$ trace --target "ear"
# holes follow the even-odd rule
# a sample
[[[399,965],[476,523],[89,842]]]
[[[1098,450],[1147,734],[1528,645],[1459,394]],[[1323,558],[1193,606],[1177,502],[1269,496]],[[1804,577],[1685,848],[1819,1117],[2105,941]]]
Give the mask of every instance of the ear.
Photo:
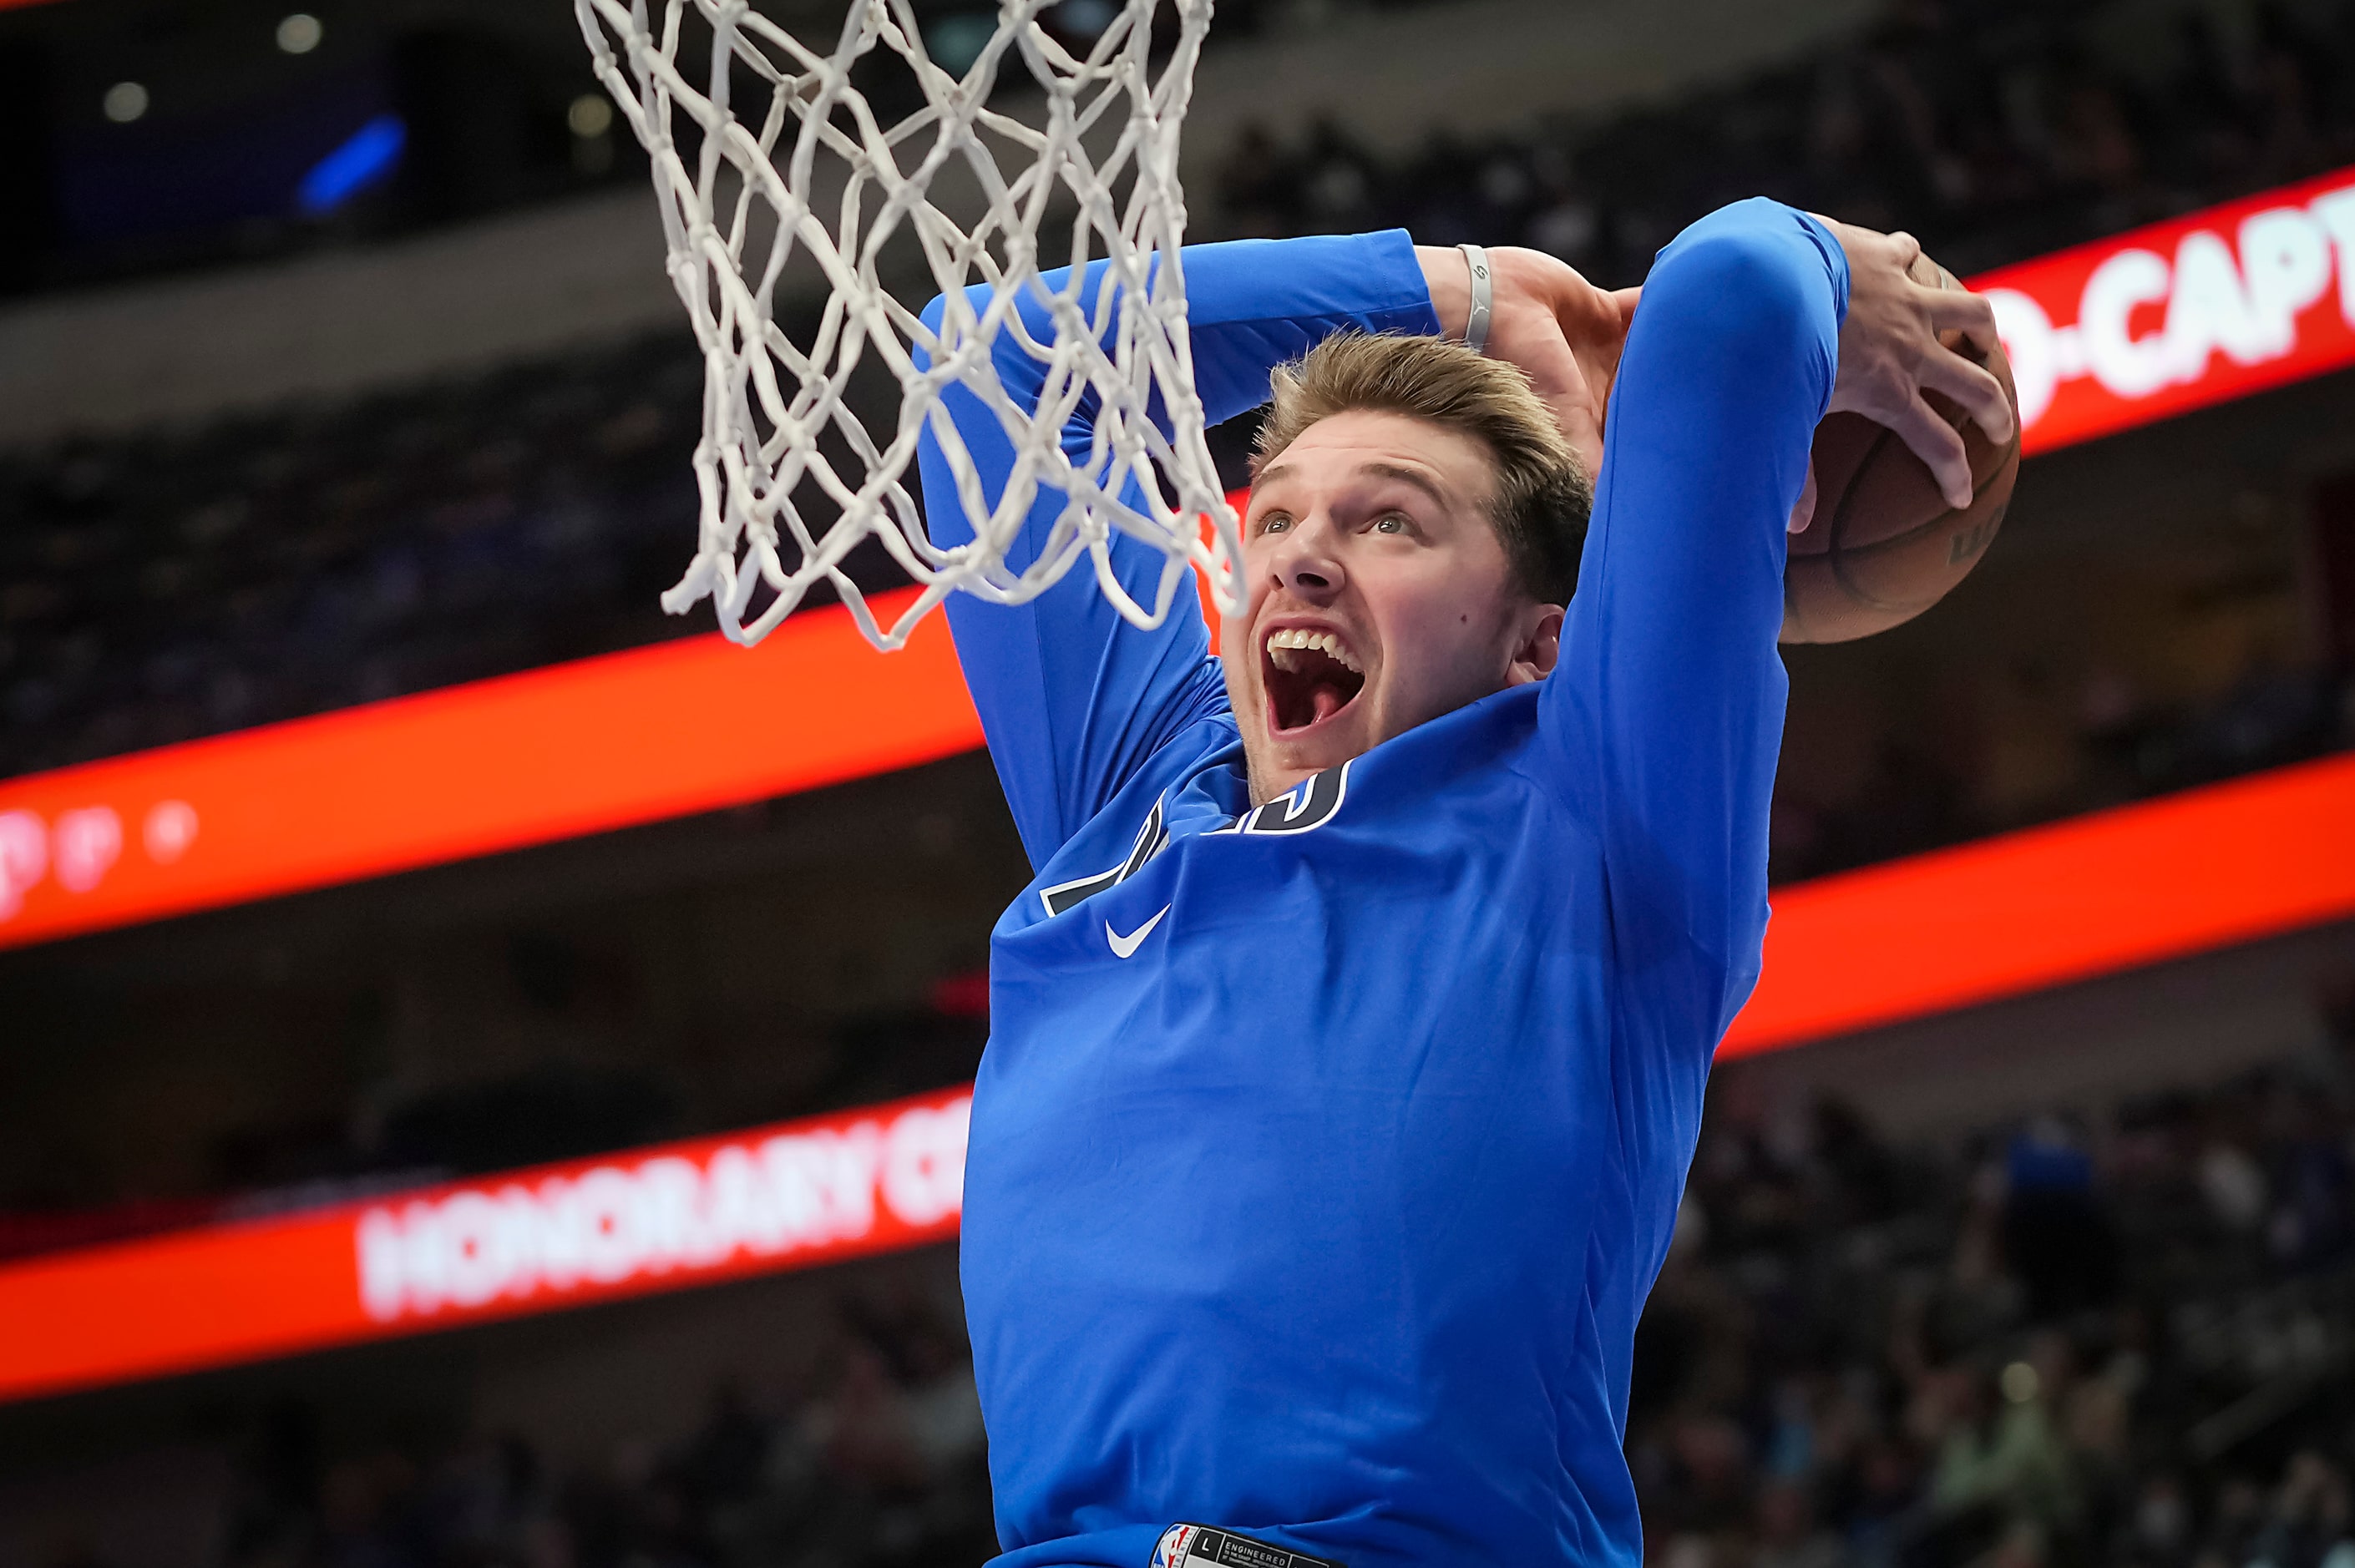
[[[1525,609],[1520,635],[1512,652],[1507,683],[1511,685],[1531,683],[1549,675],[1558,661],[1565,609],[1561,606],[1541,603]]]

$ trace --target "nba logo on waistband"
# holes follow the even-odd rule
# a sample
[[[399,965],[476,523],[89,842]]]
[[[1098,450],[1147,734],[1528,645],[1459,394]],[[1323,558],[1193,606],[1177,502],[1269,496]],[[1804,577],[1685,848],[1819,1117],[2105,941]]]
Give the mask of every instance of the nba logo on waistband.
[[[1169,1527],[1161,1537],[1151,1561],[1150,1568],[1346,1568],[1345,1564],[1293,1552],[1229,1531],[1181,1521]]]

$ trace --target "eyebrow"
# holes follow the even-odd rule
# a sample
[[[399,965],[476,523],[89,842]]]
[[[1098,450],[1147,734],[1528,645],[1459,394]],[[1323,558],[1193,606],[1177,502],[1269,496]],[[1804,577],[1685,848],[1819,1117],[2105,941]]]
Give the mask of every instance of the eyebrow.
[[[1409,485],[1420,491],[1434,503],[1445,510],[1451,503],[1433,480],[1419,470],[1398,464],[1375,461],[1359,465],[1355,471],[1393,480]],[[1280,462],[1263,471],[1255,478],[1252,487],[1254,491],[1279,479],[1290,477],[1295,471]]]
[[[1449,501],[1433,481],[1421,471],[1400,465],[1376,461],[1362,465],[1359,471],[1398,481],[1420,491],[1444,511],[1450,505]]]

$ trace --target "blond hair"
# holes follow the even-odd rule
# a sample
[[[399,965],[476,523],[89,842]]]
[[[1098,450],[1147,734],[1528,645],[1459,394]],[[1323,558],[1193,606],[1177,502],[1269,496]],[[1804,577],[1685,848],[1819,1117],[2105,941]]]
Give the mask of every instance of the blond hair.
[[[1520,368],[1439,338],[1343,333],[1324,339],[1298,361],[1280,366],[1273,374],[1273,406],[1256,440],[1251,470],[1252,480],[1310,426],[1333,415],[1356,409],[1401,414],[1470,436],[1486,445],[1495,462],[1488,514],[1520,588],[1539,603],[1567,604],[1574,588],[1593,500],[1592,483],[1578,455]]]

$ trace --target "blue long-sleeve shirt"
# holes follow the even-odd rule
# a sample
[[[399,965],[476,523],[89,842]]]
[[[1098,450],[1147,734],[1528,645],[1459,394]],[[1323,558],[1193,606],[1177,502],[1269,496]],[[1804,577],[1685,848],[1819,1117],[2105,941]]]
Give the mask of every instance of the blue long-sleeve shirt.
[[[1633,1330],[1670,1237],[1716,1043],[1754,981],[1766,916],[1765,828],[1786,688],[1776,650],[1785,526],[1833,382],[1848,272],[1832,237],[1790,208],[1752,201],[1704,219],[1663,252],[1646,285],[1613,391],[1596,507],[1556,672],[1425,724],[1253,810],[1233,715],[1199,619],[1181,613],[1150,634],[1118,621],[1084,569],[1020,609],[951,600],[956,644],[1036,877],[993,932],[991,1035],[974,1101],[961,1263],[1007,1565],[1141,1567],[1171,1521],[1223,1525],[1357,1567],[1640,1562],[1638,1512],[1622,1449]],[[1197,380],[1213,422],[1265,400],[1270,369],[1337,329],[1435,333],[1426,286],[1405,235],[1192,247],[1185,255]],[[950,410],[993,487],[1011,462],[996,422],[960,394]],[[935,538],[968,537],[936,450],[922,469]],[[1009,342],[995,361],[1018,397],[1037,386],[1035,366]],[[1161,559],[1123,541],[1123,580],[1146,593]],[[1060,504],[1050,496],[1031,515],[1025,550]]]

